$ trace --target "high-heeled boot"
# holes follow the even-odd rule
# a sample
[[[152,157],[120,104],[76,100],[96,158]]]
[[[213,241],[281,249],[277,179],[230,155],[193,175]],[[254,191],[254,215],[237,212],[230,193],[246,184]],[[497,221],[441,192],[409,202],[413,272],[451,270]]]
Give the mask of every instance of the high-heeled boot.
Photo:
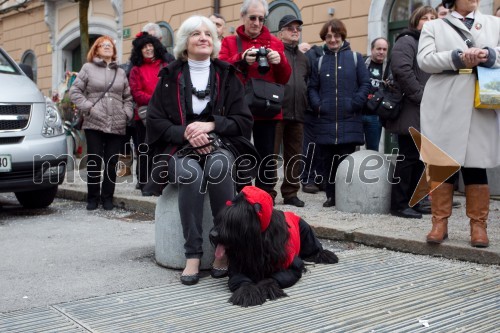
[[[445,183],[441,183],[432,193],[431,207],[432,221],[432,229],[428,234],[426,239],[428,243],[440,244],[444,239],[448,238],[448,219],[451,215],[452,211],[453,191],[454,191],[453,184]]]
[[[466,213],[470,220],[471,245],[474,247],[488,247],[489,241],[487,234],[487,221],[489,213],[489,205],[490,199],[489,186],[481,184],[465,186],[466,200]]]

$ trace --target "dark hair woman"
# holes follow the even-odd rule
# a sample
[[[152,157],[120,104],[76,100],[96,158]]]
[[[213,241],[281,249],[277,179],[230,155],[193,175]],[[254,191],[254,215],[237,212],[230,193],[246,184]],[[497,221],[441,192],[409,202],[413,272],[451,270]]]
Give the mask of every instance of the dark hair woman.
[[[138,108],[142,106],[147,106],[159,80],[158,75],[159,71],[168,64],[164,59],[165,50],[159,39],[145,32],[140,32],[136,37],[132,43],[133,47],[132,52],[130,57],[130,61],[133,66],[130,73],[129,82],[132,95],[136,104],[135,112],[137,143],[139,155],[137,159],[137,167],[136,171],[139,187],[144,195],[151,195],[142,190],[144,185],[147,181],[147,155],[139,153],[148,149],[140,146],[145,143],[146,133],[146,128],[140,119],[137,112]]]
[[[337,168],[345,156],[354,152],[357,145],[364,144],[364,136],[362,120],[362,111],[371,87],[368,71],[360,54],[351,51],[350,44],[346,40],[347,32],[344,23],[337,19],[332,19],[324,24],[320,32],[321,39],[325,41],[326,45],[325,55],[318,59],[312,66],[312,71],[308,87],[311,109],[316,115],[313,119],[316,136],[314,142],[320,145],[320,149],[322,153],[326,184],[325,190],[327,199],[323,206],[330,207],[335,206],[335,179]]]
[[[438,18],[435,9],[430,6],[423,6],[414,10],[410,18],[408,28],[398,35],[391,56],[391,71],[395,82],[404,94],[404,99],[400,114],[396,119],[387,121],[385,127],[388,132],[397,134],[399,150],[399,154],[404,156],[404,160],[398,161],[395,168],[394,177],[399,180],[392,185],[391,198],[391,214],[397,216],[405,218],[422,218],[422,213],[430,213],[429,209],[425,210],[418,205],[413,208],[409,207],[409,203],[424,169],[424,164],[419,158],[419,153],[409,132],[410,126],[420,130],[420,105],[425,85],[430,75],[426,73],[417,65],[417,52],[421,29],[426,22]]]

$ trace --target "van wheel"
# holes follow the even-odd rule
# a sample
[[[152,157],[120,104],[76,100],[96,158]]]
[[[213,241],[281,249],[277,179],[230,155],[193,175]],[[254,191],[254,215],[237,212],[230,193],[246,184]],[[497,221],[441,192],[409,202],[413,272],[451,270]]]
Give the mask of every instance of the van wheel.
[[[47,207],[52,203],[55,198],[58,188],[57,184],[56,186],[48,188],[37,190],[22,192],[16,192],[15,195],[18,200],[23,207],[28,208],[43,208]]]

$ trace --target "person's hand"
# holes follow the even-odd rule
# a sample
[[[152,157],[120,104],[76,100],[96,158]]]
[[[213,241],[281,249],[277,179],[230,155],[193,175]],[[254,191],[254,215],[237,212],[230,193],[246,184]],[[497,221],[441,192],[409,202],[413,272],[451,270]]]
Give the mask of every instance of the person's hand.
[[[208,134],[200,134],[200,135],[193,137],[189,139],[188,140],[192,147],[198,147],[206,145],[210,143],[210,140]],[[199,154],[203,155],[208,154],[212,151],[213,147],[212,146],[209,146],[196,150],[198,154]]]
[[[489,56],[489,53],[488,49],[480,49],[480,51],[478,55],[478,59],[479,58],[481,63],[483,63],[487,61]]]
[[[483,49],[475,48],[470,48],[466,50],[461,54],[461,60],[466,67],[467,68],[471,68],[475,67],[480,63],[485,62],[487,61],[488,51]]]
[[[215,122],[193,122],[187,126],[185,131],[184,136],[189,142],[193,147],[199,147],[207,144],[210,142],[209,138],[208,133],[212,132],[215,128]],[[200,154],[206,154],[211,153],[212,147],[210,146],[203,148],[196,151]]]
[[[256,60],[256,57],[257,49],[256,49],[252,47],[252,48],[247,49],[243,54],[242,57],[243,60],[247,62],[248,65],[252,65]]]
[[[269,53],[268,51],[267,58],[269,63],[275,65],[279,64],[281,60],[280,54],[278,52],[271,49],[268,49]]]
[[[215,123],[213,122],[193,122],[187,126],[184,135],[185,139],[189,140],[196,137],[201,135],[202,134],[207,134],[211,132],[215,129]]]

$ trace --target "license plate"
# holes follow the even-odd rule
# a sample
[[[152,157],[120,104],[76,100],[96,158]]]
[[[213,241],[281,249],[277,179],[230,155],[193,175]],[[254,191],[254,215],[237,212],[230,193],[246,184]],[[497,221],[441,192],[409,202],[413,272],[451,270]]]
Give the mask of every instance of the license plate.
[[[0,172],[9,172],[12,170],[11,155],[0,155]]]

